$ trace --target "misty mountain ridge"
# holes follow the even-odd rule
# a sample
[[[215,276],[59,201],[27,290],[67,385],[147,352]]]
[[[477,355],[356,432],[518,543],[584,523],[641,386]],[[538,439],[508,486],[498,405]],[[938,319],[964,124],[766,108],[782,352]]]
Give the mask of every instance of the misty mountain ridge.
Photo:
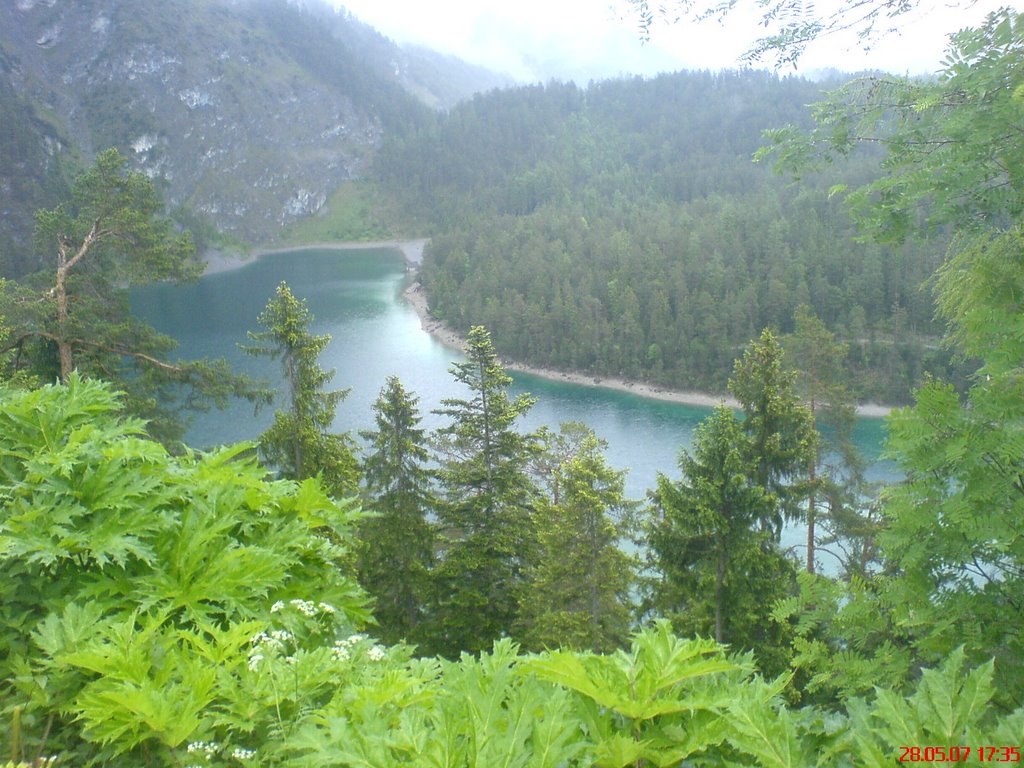
[[[401,48],[349,14],[316,2],[273,0],[169,0],[144,6],[119,0],[59,3],[54,0],[18,0],[0,7],[0,115],[0,249],[7,264],[27,258],[34,210],[55,205],[65,192],[67,177],[98,152],[113,145],[161,184],[169,207],[184,207],[242,240],[269,242],[283,225],[317,211],[340,183],[361,177],[385,133],[401,133],[429,121],[432,110],[445,109],[476,92],[510,84],[509,79],[422,48]]]

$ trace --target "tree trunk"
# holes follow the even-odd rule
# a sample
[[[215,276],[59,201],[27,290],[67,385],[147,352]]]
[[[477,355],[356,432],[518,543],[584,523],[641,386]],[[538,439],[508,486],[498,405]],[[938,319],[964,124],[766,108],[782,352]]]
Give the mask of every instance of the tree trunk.
[[[57,307],[57,341],[60,369],[60,379],[62,384],[66,384],[73,370],[73,358],[71,345],[68,338],[69,306],[66,285],[68,266],[62,253],[60,263],[57,269],[54,290]]]
[[[724,546],[720,544],[718,550],[718,557],[716,577],[715,598],[715,641],[721,644],[725,642],[724,631],[724,582],[727,565],[727,554]]]
[[[806,568],[807,572],[813,574],[815,570],[815,533],[816,499],[815,490],[817,458],[817,448],[811,458],[809,470],[810,486],[810,493],[808,501],[807,520],[807,551]],[[816,403],[812,395],[810,406],[812,421],[816,420]]]
[[[300,401],[302,394],[299,390],[301,384],[298,380],[295,355],[293,351],[289,350],[286,357],[286,377],[288,381],[295,432],[292,445],[295,480],[305,480],[303,473],[303,452],[301,428],[303,416]]]
[[[816,500],[814,486],[816,478],[816,461],[812,460],[810,466],[810,472],[811,490],[808,502],[807,519],[807,555],[806,568],[807,572],[813,574],[815,571],[815,532]]]
[[[86,256],[94,243],[110,234],[109,230],[100,230],[101,219],[97,217],[78,249],[72,257],[68,257],[70,242],[65,236],[59,236],[57,245],[58,261],[53,292],[57,306],[57,337],[61,383],[66,384],[74,368],[72,349],[68,336],[68,324],[70,315],[69,298],[67,292],[67,278],[71,269]]]

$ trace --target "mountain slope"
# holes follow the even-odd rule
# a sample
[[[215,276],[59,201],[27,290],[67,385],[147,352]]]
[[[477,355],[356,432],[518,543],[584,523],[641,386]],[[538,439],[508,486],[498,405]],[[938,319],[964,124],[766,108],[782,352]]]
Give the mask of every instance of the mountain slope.
[[[485,74],[476,81],[463,64],[457,78],[446,77],[456,69],[418,68],[419,56],[408,54],[360,22],[317,3],[298,4],[281,0],[169,0],[141,5],[123,0],[86,0],[69,4],[46,0],[18,0],[0,6],[0,88],[3,128],[0,132],[0,208],[4,213],[0,244],[21,252],[26,246],[25,222],[37,206],[52,204],[56,194],[24,194],[11,179],[49,179],[57,157],[66,152],[85,161],[97,152],[113,145],[132,158],[133,163],[164,183],[167,202],[209,217],[220,229],[251,241],[270,241],[282,224],[317,211],[332,190],[346,180],[359,177],[385,132],[400,133],[430,120],[430,105],[447,106],[455,96],[448,88],[453,79],[471,89],[491,87],[498,80]]]

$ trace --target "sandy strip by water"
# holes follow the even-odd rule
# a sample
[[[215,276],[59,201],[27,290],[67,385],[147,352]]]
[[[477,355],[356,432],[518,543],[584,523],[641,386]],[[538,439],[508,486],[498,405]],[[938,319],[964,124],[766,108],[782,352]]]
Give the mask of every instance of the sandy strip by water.
[[[531,366],[511,361],[502,361],[506,369],[581,386],[600,387],[634,394],[641,397],[694,406],[711,407],[724,403],[731,407],[738,407],[738,402],[726,395],[717,395],[694,391],[675,390],[613,377],[596,376]],[[277,248],[260,250],[249,256],[214,252],[206,255],[207,268],[203,274],[214,274],[240,268],[265,255],[293,251],[330,249],[349,250],[388,248],[400,250],[410,266],[416,268],[421,264],[423,251],[428,239],[392,240],[366,242],[329,242],[298,246],[284,246]],[[422,328],[447,347],[462,353],[465,349],[465,338],[431,316],[425,292],[419,282],[415,281],[404,291],[404,296],[420,318]],[[880,419],[892,411],[890,407],[877,404],[863,404],[857,407],[858,416]]]
[[[675,390],[613,377],[587,375],[527,365],[511,361],[501,361],[506,369],[581,386],[599,387],[631,393],[641,397],[694,406],[713,407],[723,403],[734,408],[739,408],[738,401],[727,395],[717,395],[694,391]],[[465,352],[465,338],[430,315],[426,294],[420,283],[414,282],[404,291],[404,296],[417,313],[425,330],[446,346],[460,352]],[[864,404],[857,407],[858,415],[871,418],[885,417],[892,409],[887,406],[875,404]]]
[[[220,273],[238,269],[254,262],[263,256],[285,252],[329,249],[340,250],[396,249],[401,251],[408,264],[418,266],[422,261],[423,251],[428,239],[417,239],[415,240],[392,240],[365,242],[328,242],[296,246],[284,246],[258,250],[252,254],[243,254],[212,251],[203,256],[206,263],[205,275]]]

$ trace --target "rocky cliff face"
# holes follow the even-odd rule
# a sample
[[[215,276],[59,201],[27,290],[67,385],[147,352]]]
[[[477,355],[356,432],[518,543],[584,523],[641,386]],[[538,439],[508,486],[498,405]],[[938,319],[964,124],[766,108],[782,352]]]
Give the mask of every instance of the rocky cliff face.
[[[31,175],[47,179],[58,154],[70,152],[84,162],[100,150],[114,145],[163,185],[168,203],[207,215],[219,228],[255,242],[268,242],[283,224],[318,210],[338,183],[361,175],[386,132],[406,130],[430,118],[427,105],[442,106],[454,96],[445,90],[453,80],[433,59],[429,68],[416,67],[422,56],[407,54],[358,21],[317,4],[278,0],[13,0],[0,5],[0,107],[3,111],[0,145],[0,205],[9,242],[24,243],[24,216],[7,215],[48,197],[42,193],[27,201],[10,180],[27,172],[12,162],[16,143],[32,146]],[[497,84],[493,77],[468,78],[463,64],[457,80],[467,83],[461,95]]]

